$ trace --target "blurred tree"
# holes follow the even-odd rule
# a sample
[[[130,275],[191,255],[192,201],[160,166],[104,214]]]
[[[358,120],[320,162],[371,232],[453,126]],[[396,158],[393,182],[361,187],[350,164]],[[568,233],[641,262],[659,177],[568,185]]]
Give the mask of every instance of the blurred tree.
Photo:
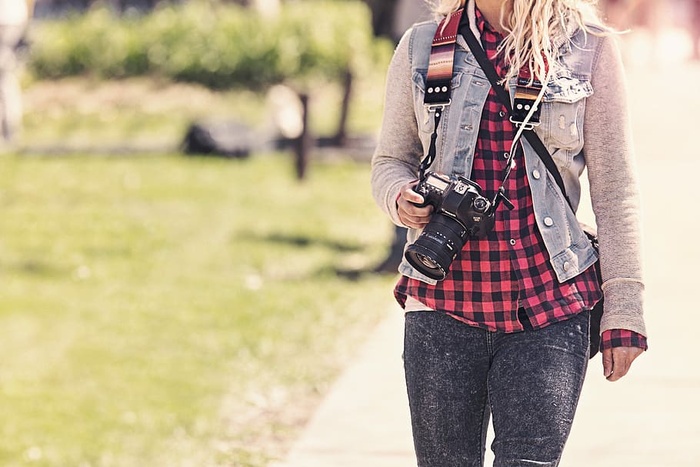
[[[637,26],[647,29],[653,33],[657,32],[659,19],[663,16],[660,13],[662,8],[667,7],[666,2],[659,0],[600,0],[603,16],[608,23],[618,29],[626,29]]]
[[[692,41],[692,59],[700,62],[700,0],[690,0],[691,11],[689,24],[691,41]]]
[[[274,14],[278,12],[281,4],[281,0],[228,0],[228,2],[240,5],[246,7],[251,7],[256,9],[265,14]]]
[[[393,30],[393,20],[397,4],[399,3],[399,0],[365,0],[369,7],[372,13],[372,28],[376,37],[385,37],[394,39]]]
[[[426,0],[364,0],[369,7],[372,13],[372,26],[375,36],[390,38],[395,44],[399,41],[404,32],[413,24],[419,21],[426,20],[431,17],[430,6]]]
[[[152,10],[161,2],[168,2],[177,3],[179,0],[108,0],[104,1],[98,0],[36,0],[35,16],[40,18],[61,16],[71,12],[83,12],[97,4],[107,4],[115,11],[121,13],[137,11],[140,12],[147,12]]]

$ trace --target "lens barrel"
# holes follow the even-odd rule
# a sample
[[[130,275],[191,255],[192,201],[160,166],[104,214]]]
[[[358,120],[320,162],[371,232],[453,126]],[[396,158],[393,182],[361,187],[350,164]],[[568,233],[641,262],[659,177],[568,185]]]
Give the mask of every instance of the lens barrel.
[[[428,277],[435,280],[443,280],[449,271],[449,267],[457,254],[463,247],[468,237],[467,230],[459,221],[442,213],[436,213],[415,242],[407,247],[405,254],[406,260],[417,270]]]

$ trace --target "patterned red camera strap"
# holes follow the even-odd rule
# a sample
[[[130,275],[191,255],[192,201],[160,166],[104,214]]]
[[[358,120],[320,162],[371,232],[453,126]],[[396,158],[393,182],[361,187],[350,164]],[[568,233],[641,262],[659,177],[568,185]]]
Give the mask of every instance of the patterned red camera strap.
[[[427,79],[424,103],[431,106],[440,105],[448,105],[450,101],[451,91],[451,83],[453,71],[457,36],[461,19],[464,9],[460,9],[448,16],[439,24],[432,43]]]
[[[458,30],[464,9],[460,9],[447,17],[439,24],[432,43],[424,97],[424,103],[434,114],[434,130],[431,136],[430,146],[426,155],[421,162],[419,169],[419,176],[422,181],[425,173],[435,160],[437,151],[437,132],[444,107],[450,105],[451,91],[451,84]]]

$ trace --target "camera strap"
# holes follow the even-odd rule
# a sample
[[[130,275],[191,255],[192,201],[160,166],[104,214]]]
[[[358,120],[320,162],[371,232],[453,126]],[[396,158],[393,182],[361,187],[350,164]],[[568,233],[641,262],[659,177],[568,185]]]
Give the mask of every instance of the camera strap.
[[[460,9],[445,18],[438,26],[432,43],[424,96],[424,104],[430,113],[434,114],[434,127],[427,156],[420,163],[420,179],[423,179],[425,171],[431,166],[436,157],[436,151],[437,133],[441,117],[446,107],[450,105],[452,88],[451,84],[453,72],[458,30],[464,10]]]
[[[503,86],[499,84],[499,77],[492,63],[488,58],[483,48],[471,30],[468,20],[462,22],[459,29],[459,33],[463,35],[472,53],[486,75],[500,100],[507,109],[510,115],[514,115],[509,93]],[[511,120],[518,127],[518,131],[514,140],[514,144],[519,138],[520,133],[524,136],[541,159],[559,187],[569,206],[572,207],[571,203],[565,189],[564,183],[559,170],[546,147],[534,131],[534,124],[529,124],[527,118],[520,122]],[[535,105],[527,112],[530,117],[538,110],[539,105]],[[507,170],[506,179],[513,164],[509,164]],[[515,152],[515,148],[511,149],[511,158]],[[516,90],[516,98],[519,96]],[[545,90],[541,89],[540,94]]]

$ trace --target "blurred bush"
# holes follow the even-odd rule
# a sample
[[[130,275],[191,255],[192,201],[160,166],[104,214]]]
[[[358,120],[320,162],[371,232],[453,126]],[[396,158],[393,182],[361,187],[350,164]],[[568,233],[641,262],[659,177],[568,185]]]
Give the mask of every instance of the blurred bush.
[[[149,75],[180,81],[198,83],[213,89],[245,88],[260,89],[283,82],[308,88],[316,78],[339,79],[347,69],[357,74],[368,71],[370,67],[385,66],[391,51],[387,42],[375,39],[372,35],[370,13],[366,5],[358,1],[305,1],[285,4],[279,15],[271,18],[262,16],[253,10],[231,5],[192,2],[178,6],[166,6],[144,16],[117,16],[107,8],[97,7],[82,15],[36,23],[33,32],[33,48],[28,67],[36,79],[54,79],[79,75],[90,75],[102,78],[121,78]]]

